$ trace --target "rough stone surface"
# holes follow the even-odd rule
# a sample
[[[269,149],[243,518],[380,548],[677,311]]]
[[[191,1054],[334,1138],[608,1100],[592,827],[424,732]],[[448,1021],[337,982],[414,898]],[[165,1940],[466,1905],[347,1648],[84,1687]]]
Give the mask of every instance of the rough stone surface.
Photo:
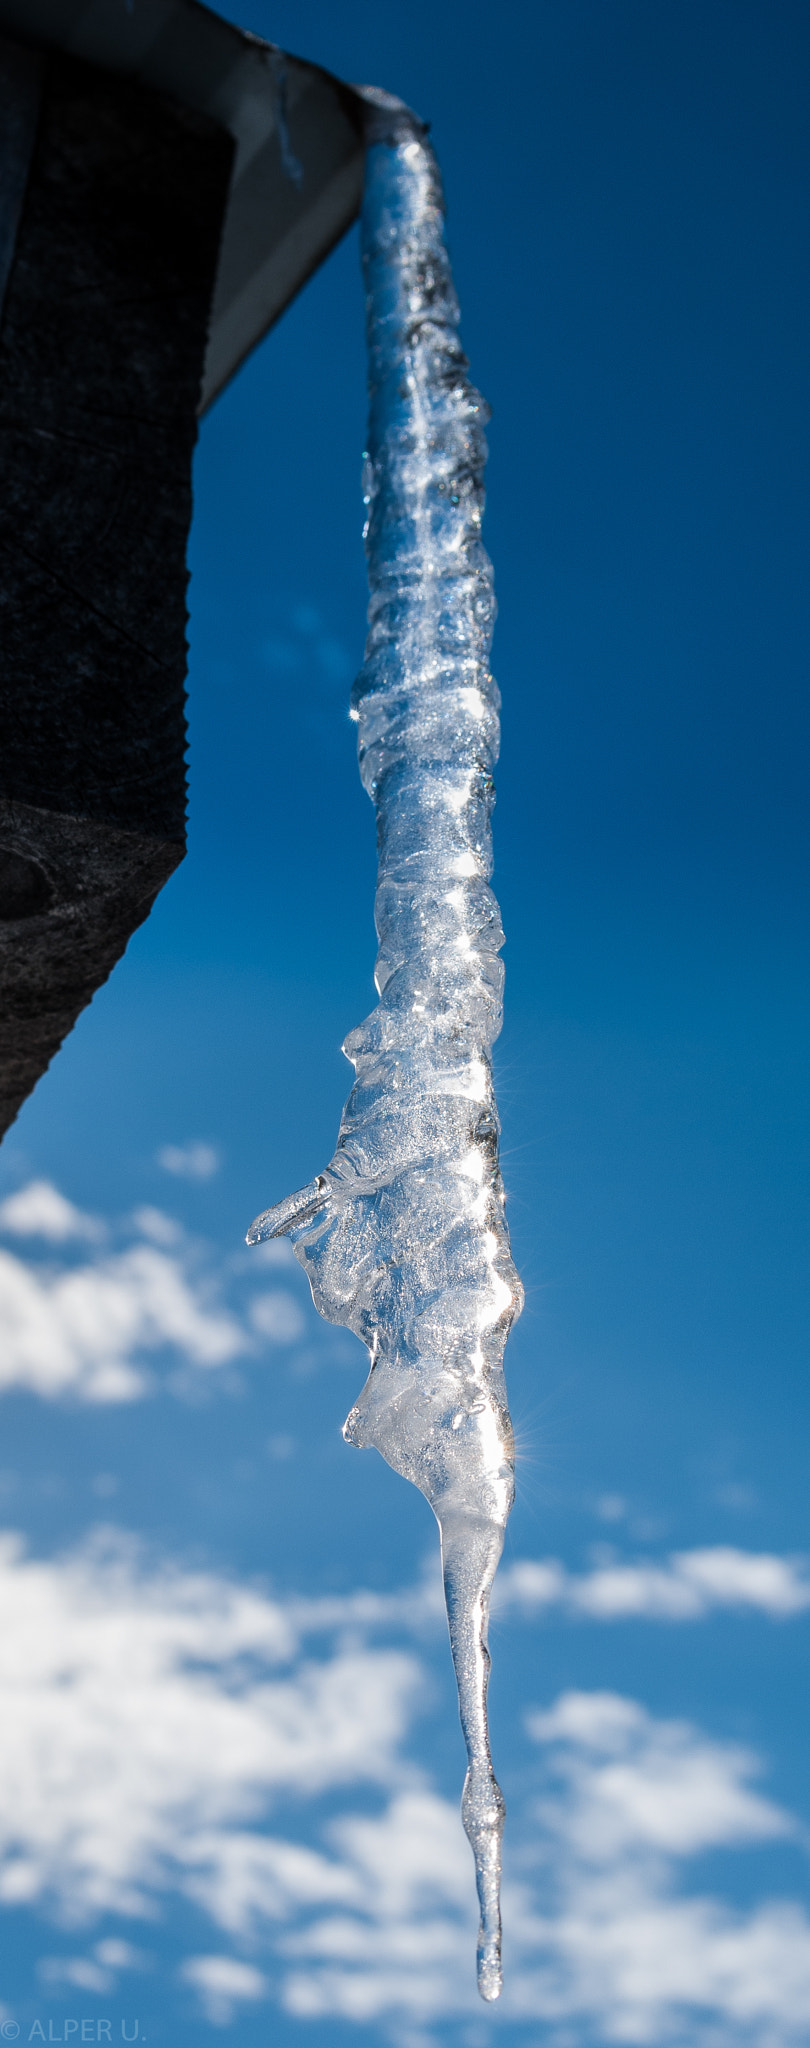
[[[103,821],[76,818],[0,799],[0,1131],[6,1130],[81,1012],[120,957],[131,934],[145,919],[159,890],[182,857],[182,847],[147,835],[123,832]]]
[[[0,326],[0,1072],[0,1132],[6,1128],[86,1002],[107,975],[185,849],[186,554],[197,405],[233,144],[213,123],[143,89],[65,57],[48,58],[38,134]]]

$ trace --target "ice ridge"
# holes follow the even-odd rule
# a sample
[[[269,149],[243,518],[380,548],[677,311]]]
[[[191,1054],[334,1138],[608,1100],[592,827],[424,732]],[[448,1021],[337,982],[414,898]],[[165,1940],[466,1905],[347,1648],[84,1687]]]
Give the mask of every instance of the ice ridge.
[[[364,483],[370,597],[365,661],[353,693],[361,778],[376,808],[378,832],[376,1010],[347,1037],[344,1049],[356,1071],[333,1158],[318,1178],[255,1220],[247,1242],[289,1234],[323,1316],[353,1329],[370,1348],[369,1378],[343,1429],[349,1444],[371,1446],[425,1494],[440,1523],[445,1596],[468,1762],[461,1814],[474,1853],[481,1912],[477,1982],[485,2000],[501,1989],[499,1888],[504,1804],[492,1770],[487,1723],[489,1597],[514,1491],[513,1441],[503,1374],[504,1341],[523,1301],[506,1227],[490,1054],[501,1024],[503,932],[491,887],[493,774],[499,743],[499,695],[488,664],[495,611],[491,565],[480,540],[487,407],[469,381],[458,334],[459,313],[445,242],[441,182],[425,130],[405,108],[377,94],[369,133],[362,229],[369,362],[370,416]]]

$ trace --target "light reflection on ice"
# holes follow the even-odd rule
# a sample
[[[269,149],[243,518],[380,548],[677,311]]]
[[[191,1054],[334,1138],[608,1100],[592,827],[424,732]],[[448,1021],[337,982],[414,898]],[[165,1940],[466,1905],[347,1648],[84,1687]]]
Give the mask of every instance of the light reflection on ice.
[[[469,382],[458,336],[458,308],[443,236],[443,204],[437,164],[420,124],[396,102],[371,94],[363,228],[371,418],[364,471],[370,592],[367,656],[353,694],[361,777],[377,811],[379,860],[376,906],[379,1006],[347,1039],[345,1051],[357,1070],[333,1157],[323,1174],[256,1220],[249,1243],[289,1233],[322,1315],[352,1328],[370,1347],[369,1378],[343,1429],[348,1443],[374,1447],[430,1500],[441,1527],[445,1596],[469,1763],[461,1811],[475,1857],[480,1902],[479,1987],[485,1999],[497,1998],[501,1986],[499,1894],[503,1801],[492,1771],[486,1715],[488,1602],[513,1496],[513,1442],[502,1369],[505,1338],[522,1302],[505,1223],[490,1053],[501,1022],[503,932],[490,886],[492,773],[499,745],[498,692],[488,666],[495,607],[490,562],[481,544],[486,407]]]

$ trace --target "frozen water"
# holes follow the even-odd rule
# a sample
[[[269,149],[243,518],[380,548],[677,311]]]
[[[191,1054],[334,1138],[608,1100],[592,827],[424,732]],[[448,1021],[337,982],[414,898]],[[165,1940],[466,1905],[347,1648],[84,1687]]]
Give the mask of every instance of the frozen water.
[[[443,201],[437,165],[421,125],[399,103],[372,93],[362,229],[369,355],[370,419],[365,474],[370,602],[366,659],[353,693],[362,780],[377,810],[378,835],[376,1010],[348,1037],[344,1050],[357,1070],[333,1157],[319,1178],[255,1220],[248,1242],[289,1233],[322,1315],[352,1328],[370,1347],[370,1376],[343,1429],[348,1443],[375,1448],[426,1495],[440,1523],[447,1613],[468,1759],[461,1815],[474,1853],[481,1910],[477,1981],[484,1999],[496,1999],[501,1985],[499,1883],[504,1805],[491,1765],[487,1723],[489,1596],[513,1496],[513,1444],[502,1365],[505,1338],[522,1302],[505,1222],[490,1051],[501,1024],[503,932],[491,887],[492,773],[499,745],[498,693],[488,665],[495,606],[490,563],[481,543],[486,406],[470,383],[458,336],[458,308],[443,235]]]

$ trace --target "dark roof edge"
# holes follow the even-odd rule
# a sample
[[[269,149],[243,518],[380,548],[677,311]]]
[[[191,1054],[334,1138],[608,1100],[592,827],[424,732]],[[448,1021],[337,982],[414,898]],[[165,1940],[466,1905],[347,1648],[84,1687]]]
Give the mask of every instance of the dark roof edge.
[[[55,48],[167,94],[215,119],[235,137],[236,153],[221,246],[201,400],[204,411],[357,216],[362,192],[366,106],[363,95],[319,65],[296,57],[229,22],[197,0],[138,0],[130,13],[121,0],[0,0],[0,33],[30,45]]]

